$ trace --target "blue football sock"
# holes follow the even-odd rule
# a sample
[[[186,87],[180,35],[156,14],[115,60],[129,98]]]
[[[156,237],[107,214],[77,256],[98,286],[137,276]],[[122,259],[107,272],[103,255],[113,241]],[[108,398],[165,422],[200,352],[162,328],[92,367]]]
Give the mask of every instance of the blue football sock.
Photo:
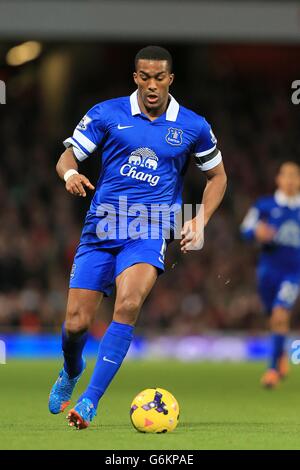
[[[68,374],[70,378],[74,378],[80,374],[83,368],[83,364],[82,353],[88,337],[88,332],[76,335],[68,334],[65,328],[65,324],[63,324],[62,331],[62,346],[64,357],[64,369]]]
[[[285,335],[274,333],[271,336],[270,360],[269,367],[269,368],[276,369],[277,369],[278,359],[283,355],[286,337],[286,335]]]
[[[103,395],[120,367],[126,355],[132,340],[134,327],[126,324],[123,324],[113,321],[108,328],[101,341],[99,351],[95,368],[88,387],[78,400],[78,402],[85,398],[89,398],[93,403],[96,409],[100,399]]]

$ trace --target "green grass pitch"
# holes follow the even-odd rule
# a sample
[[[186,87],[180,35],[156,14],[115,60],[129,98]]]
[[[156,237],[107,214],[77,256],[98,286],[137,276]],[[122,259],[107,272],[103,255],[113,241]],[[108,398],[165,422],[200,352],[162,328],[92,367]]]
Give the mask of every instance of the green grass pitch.
[[[98,410],[98,416],[87,430],[77,431],[67,426],[65,417],[66,413],[54,416],[49,414],[47,406],[48,394],[51,386],[56,379],[60,363],[56,361],[17,361],[9,360],[6,365],[0,365],[0,398],[1,410],[0,449],[154,449],[300,449],[300,376],[297,367],[293,368],[291,375],[276,391],[268,391],[260,389],[259,380],[264,364],[200,363],[183,363],[176,361],[129,361],[125,363],[103,399]],[[181,409],[179,425],[174,432],[161,435],[142,434],[135,431],[130,423],[129,410],[132,399],[143,388],[159,386],[172,392],[179,402]],[[75,399],[86,385],[94,361],[90,361],[86,372],[74,394]]]

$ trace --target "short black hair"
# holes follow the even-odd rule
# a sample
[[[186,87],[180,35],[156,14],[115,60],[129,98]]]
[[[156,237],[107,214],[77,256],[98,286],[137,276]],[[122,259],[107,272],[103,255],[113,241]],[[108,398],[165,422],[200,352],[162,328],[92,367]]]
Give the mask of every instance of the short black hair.
[[[137,64],[139,60],[163,60],[167,61],[168,65],[169,71],[172,72],[173,61],[170,52],[166,49],[162,47],[158,46],[150,45],[139,50],[135,57],[135,68],[137,68]]]

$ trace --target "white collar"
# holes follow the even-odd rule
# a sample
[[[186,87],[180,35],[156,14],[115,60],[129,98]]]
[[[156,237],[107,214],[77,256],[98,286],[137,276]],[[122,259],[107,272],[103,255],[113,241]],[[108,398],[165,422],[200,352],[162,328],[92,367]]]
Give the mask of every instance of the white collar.
[[[290,197],[286,195],[283,191],[279,190],[277,190],[274,195],[274,198],[277,204],[281,206],[286,206],[290,208],[290,209],[294,209],[300,207],[300,193],[295,196]]]
[[[166,120],[175,122],[177,118],[179,110],[179,104],[172,95],[169,94],[170,100],[170,102],[166,111]],[[138,92],[137,90],[130,95],[131,112],[133,116],[138,114],[142,114],[138,103]]]

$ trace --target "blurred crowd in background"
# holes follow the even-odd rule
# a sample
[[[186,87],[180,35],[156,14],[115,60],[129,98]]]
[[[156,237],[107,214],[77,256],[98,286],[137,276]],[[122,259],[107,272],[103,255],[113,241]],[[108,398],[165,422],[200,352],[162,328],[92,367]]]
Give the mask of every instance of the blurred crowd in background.
[[[247,210],[257,197],[274,191],[274,178],[278,162],[287,159],[300,159],[299,109],[291,103],[291,82],[297,78],[298,48],[258,46],[169,46],[173,54],[176,79],[171,92],[180,103],[205,116],[210,123],[217,137],[228,176],[228,188],[224,201],[205,230],[205,243],[202,251],[181,256],[178,241],[172,243],[167,254],[166,273],[161,276],[143,308],[137,328],[145,334],[197,334],[214,330],[243,330],[254,334],[265,329],[265,320],[255,288],[255,263],[259,248],[240,240],[239,226]],[[6,80],[8,89],[7,104],[1,107],[0,225],[0,323],[2,331],[58,331],[65,314],[69,273],[89,201],[73,197],[66,192],[55,171],[55,164],[63,150],[62,140],[70,135],[78,122],[90,107],[102,100],[130,94],[135,88],[131,78],[134,56],[141,45],[54,44],[44,46],[45,53],[40,59],[17,70],[0,66],[0,77]],[[192,162],[185,179],[184,202],[200,203],[205,178]],[[94,335],[101,335],[111,318],[114,296],[103,300],[94,328]],[[81,170],[96,184],[102,158],[97,154],[82,164]],[[294,328],[300,325],[300,306],[298,302],[293,319]]]

